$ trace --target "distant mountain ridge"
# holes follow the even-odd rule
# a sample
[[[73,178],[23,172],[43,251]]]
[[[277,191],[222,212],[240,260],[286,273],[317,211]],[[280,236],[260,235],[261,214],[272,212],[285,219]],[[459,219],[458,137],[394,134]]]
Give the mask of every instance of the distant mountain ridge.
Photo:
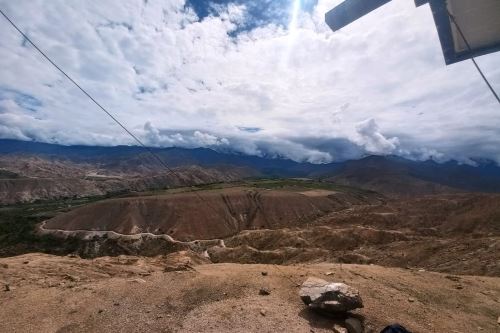
[[[221,153],[208,148],[196,148],[192,149],[172,147],[168,148],[154,148],[150,149],[161,157],[164,162],[170,167],[177,167],[193,165],[198,165],[204,167],[214,167],[228,165],[242,167],[247,167],[259,172],[265,176],[290,177],[304,177],[313,174],[320,174],[341,167],[338,163],[326,164],[301,163],[285,159],[272,159],[248,155]],[[114,146],[110,147],[98,146],[70,146],[5,139],[0,139],[0,155],[11,154],[42,155],[42,156],[68,159],[75,162],[99,162],[112,166],[140,164],[147,168],[163,168],[144,148],[137,146]]]
[[[438,163],[432,160],[422,161],[415,161],[396,156],[369,156],[356,160],[323,164],[301,163],[285,159],[276,159],[238,154],[221,153],[207,148],[150,148],[170,167],[187,167],[196,165],[202,168],[214,168],[220,170],[238,168],[241,175],[268,177],[309,177],[372,190],[389,195],[420,195],[462,191],[489,192],[500,192],[500,166],[489,160],[479,161],[477,166],[466,165],[453,161]],[[123,174],[138,173],[154,173],[163,172],[162,166],[142,147],[134,146],[116,146],[112,147],[94,146],[67,146],[52,144],[4,139],[0,139],[0,157],[13,156],[34,156],[49,160],[67,160],[73,163],[98,165],[100,169],[117,171]],[[3,167],[5,175],[16,171]]]

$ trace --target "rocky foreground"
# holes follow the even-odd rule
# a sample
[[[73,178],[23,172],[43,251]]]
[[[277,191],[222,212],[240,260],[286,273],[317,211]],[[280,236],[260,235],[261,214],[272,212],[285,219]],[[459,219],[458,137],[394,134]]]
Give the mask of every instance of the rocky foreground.
[[[364,320],[365,332],[378,332],[387,324],[398,322],[414,332],[498,332],[500,326],[497,322],[500,311],[500,278],[441,274],[415,269],[386,268],[372,265],[303,264],[285,266],[267,265],[209,264],[192,253],[183,252],[151,258],[124,256],[86,260],[73,256],[60,257],[41,254],[32,254],[0,259],[0,332],[267,332],[332,332],[335,325],[342,324],[336,319],[316,313],[302,301],[299,295],[300,285],[310,277],[316,277],[331,282],[345,283],[359,290],[364,307],[351,312]]]

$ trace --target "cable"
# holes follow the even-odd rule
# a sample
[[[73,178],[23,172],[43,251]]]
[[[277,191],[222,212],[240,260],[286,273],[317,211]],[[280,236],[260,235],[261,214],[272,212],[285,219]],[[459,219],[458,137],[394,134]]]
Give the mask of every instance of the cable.
[[[168,171],[167,175],[171,174],[177,177],[182,183],[185,180],[176,172],[165,163],[151,148],[147,146],[129,130],[115,117],[109,112],[99,103],[84,89],[53,61],[24,33],[20,30],[14,22],[0,9],[0,12],[4,17],[23,37],[27,41],[47,60],[60,72],[80,90],[84,94],[106,114],[116,123],[128,134],[141,146],[145,149]],[[195,191],[193,192],[200,200],[206,204],[218,215],[220,215],[215,208],[205,200]],[[185,183],[185,186],[190,186],[189,184]]]
[[[471,59],[476,68],[487,85],[495,97],[498,103],[500,104],[500,98],[496,92],[491,85],[488,79],[487,79],[478,65],[474,57],[472,56],[471,55]],[[455,18],[450,12],[446,9],[447,12],[449,17],[456,27],[458,31],[465,43],[469,51],[472,55],[472,49],[460,27]]]
[[[0,12],[13,27],[47,60],[69,80],[93,102],[115,122],[138,143],[150,153],[163,167],[182,181],[184,180],[172,169],[149,147],[148,147],[130,131],[116,118],[100,104],[84,89],[63,70],[46,55],[27,35],[23,33],[9,17],[0,9]],[[218,211],[211,204],[195,191],[193,192],[197,197],[198,199],[204,203],[218,215],[220,215]],[[274,263],[274,267],[295,286],[299,285],[289,277]],[[225,222],[226,220],[223,215],[221,219]],[[228,222],[229,226],[231,226],[229,220]]]
[[[158,161],[161,164],[171,173],[175,174],[172,169],[167,166],[151,149],[145,145],[119,121],[99,103],[85,90],[76,82],[63,70],[46,55],[27,35],[23,33],[9,17],[0,9],[0,12],[7,20],[23,37],[27,41],[47,60],[69,80],[93,102],[115,122],[124,130],[141,146],[149,151]]]

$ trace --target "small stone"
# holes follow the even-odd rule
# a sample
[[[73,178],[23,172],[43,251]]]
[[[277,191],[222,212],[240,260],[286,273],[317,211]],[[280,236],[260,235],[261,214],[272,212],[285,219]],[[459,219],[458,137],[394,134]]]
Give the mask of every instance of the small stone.
[[[269,288],[266,288],[264,287],[259,290],[259,295],[261,295],[265,296],[270,295],[271,292]]]
[[[497,324],[499,324],[500,326],[500,316],[498,316],[497,320]]]
[[[64,279],[74,282],[76,282],[80,281],[80,278],[79,277],[68,274],[65,274]]]
[[[266,271],[262,271],[261,274],[263,276],[267,276],[268,274],[268,272]]]
[[[8,264],[4,263],[0,265],[0,267],[4,268],[5,269],[6,269],[10,266]]]
[[[266,316],[266,310],[262,309],[261,308],[260,313],[262,316]]]
[[[328,271],[330,272],[326,272],[325,274],[326,276],[330,276],[334,275],[334,272]]]
[[[444,277],[450,280],[455,282],[459,282],[460,281],[460,277],[452,275],[447,275]]]
[[[410,297],[409,296],[408,301],[412,303],[416,301],[416,299],[412,297]]]
[[[463,285],[456,285],[455,288],[459,290],[463,289],[464,288]]]
[[[159,319],[163,318],[163,316],[161,315],[157,315],[156,318]]]
[[[98,312],[99,314],[104,312],[104,310],[103,309],[99,309]]]
[[[426,270],[422,268],[423,269],[418,269],[418,272],[425,272]]]
[[[11,288],[9,284],[5,284],[4,287],[4,291],[11,291]]]
[[[334,332],[337,333],[349,333],[347,329],[337,324],[334,324],[333,329]]]
[[[118,302],[114,302],[113,306],[114,304],[114,306],[118,306],[121,304]]]
[[[146,283],[146,280],[140,278],[136,278],[136,279],[129,280],[130,282],[139,283]]]
[[[26,260],[27,261],[23,261],[23,264],[28,264],[30,262]]]

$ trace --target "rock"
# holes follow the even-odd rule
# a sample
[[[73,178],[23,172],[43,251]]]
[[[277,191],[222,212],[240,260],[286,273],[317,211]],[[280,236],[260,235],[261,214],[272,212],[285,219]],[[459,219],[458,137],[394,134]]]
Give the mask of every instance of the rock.
[[[459,290],[463,289],[464,288],[463,285],[456,285],[455,288]]]
[[[268,272],[266,271],[264,271],[262,272],[261,273],[262,276],[267,276],[268,274]]]
[[[311,308],[313,309],[331,313],[347,312],[358,308],[362,308],[363,306],[362,300],[357,289],[343,283],[331,283],[321,279],[313,277],[309,277],[302,285],[299,294],[303,302]]]
[[[328,271],[330,272],[326,272],[325,275],[328,276],[334,275],[334,272]]]
[[[175,265],[166,265],[164,268],[164,272],[171,272],[182,273],[183,271],[187,271],[194,270],[194,269],[191,265],[187,264],[179,264]]]
[[[10,266],[8,264],[4,263],[0,265],[0,267],[4,268],[5,269],[6,269]]]
[[[270,295],[271,292],[269,288],[266,288],[264,287],[259,290],[259,295],[263,295],[265,296]]]
[[[68,274],[65,274],[64,278],[67,280],[74,282],[76,282],[80,281],[80,278],[79,277]]]
[[[130,282],[141,283],[146,283],[146,280],[140,278],[136,278],[136,279],[129,280]]]
[[[337,324],[334,324],[333,329],[334,332],[337,333],[349,333],[347,329]]]
[[[266,310],[265,309],[261,309],[260,312],[260,313],[262,316],[266,316]]]
[[[9,284],[5,284],[4,287],[4,291],[11,291],[11,288]]]
[[[416,301],[415,298],[411,297],[410,298],[409,296],[408,301],[413,303],[414,302]]]
[[[352,317],[350,317],[345,320],[345,326],[347,329],[349,333],[362,333],[364,332],[363,327],[363,323],[358,318]]]
[[[455,282],[459,282],[460,281],[460,277],[451,275],[447,275],[444,277],[450,280]]]

